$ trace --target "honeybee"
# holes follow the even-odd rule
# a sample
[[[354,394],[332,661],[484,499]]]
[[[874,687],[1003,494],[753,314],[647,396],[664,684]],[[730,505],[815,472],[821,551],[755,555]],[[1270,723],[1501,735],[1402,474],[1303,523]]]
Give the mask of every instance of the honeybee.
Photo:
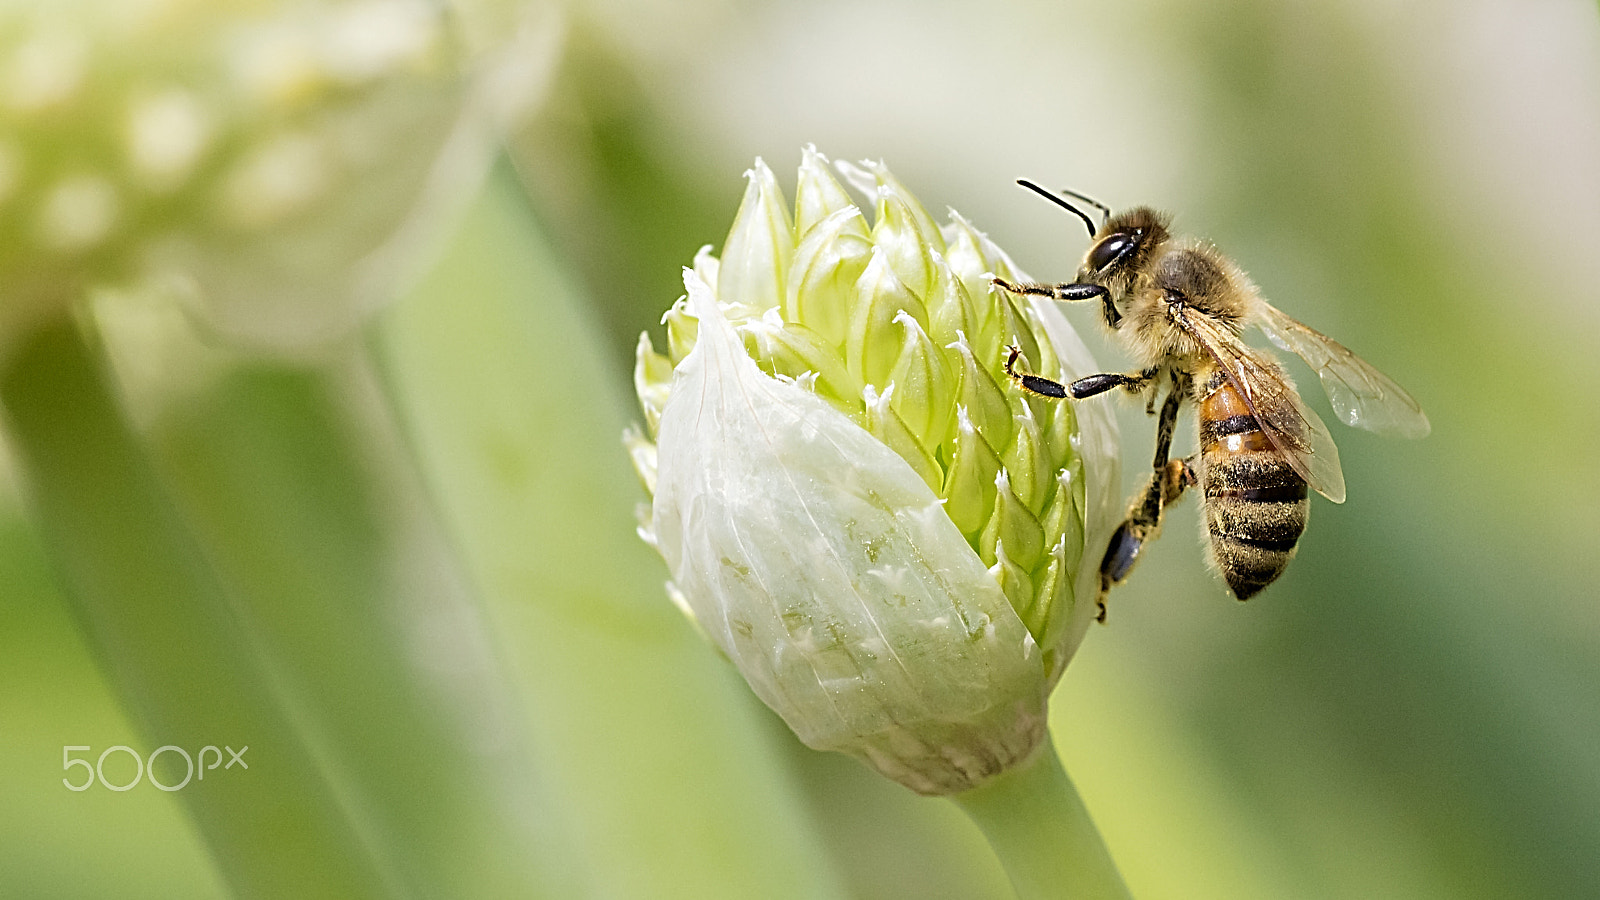
[[[1202,487],[1209,560],[1239,600],[1249,599],[1275,580],[1291,560],[1309,515],[1308,487],[1338,504],[1346,498],[1337,448],[1321,419],[1303,403],[1288,376],[1268,352],[1249,347],[1240,336],[1245,326],[1257,325],[1276,346],[1301,356],[1317,373],[1336,413],[1346,424],[1387,435],[1421,439],[1431,427],[1419,404],[1404,390],[1338,342],[1298,322],[1268,303],[1241,269],[1207,242],[1173,237],[1168,216],[1144,206],[1114,214],[1107,206],[1075,192],[1062,192],[1099,210],[1100,226],[1070,202],[1027,181],[1018,182],[1079,216],[1093,239],[1073,283],[1011,283],[996,276],[993,283],[1009,292],[1066,301],[1100,301],[1104,322],[1144,366],[1135,372],[1094,374],[1064,384],[1018,370],[1019,349],[1011,347],[1005,369],[1021,390],[1051,398],[1081,400],[1118,388],[1146,399],[1146,411],[1154,416],[1157,397],[1166,388],[1159,415],[1153,471],[1147,486],[1133,497],[1127,516],[1113,535],[1100,568],[1099,620],[1104,622],[1106,592],[1127,577],[1147,543],[1159,535],[1164,509],[1192,485]],[[1197,408],[1198,453],[1185,459],[1169,459],[1179,409],[1187,400]]]

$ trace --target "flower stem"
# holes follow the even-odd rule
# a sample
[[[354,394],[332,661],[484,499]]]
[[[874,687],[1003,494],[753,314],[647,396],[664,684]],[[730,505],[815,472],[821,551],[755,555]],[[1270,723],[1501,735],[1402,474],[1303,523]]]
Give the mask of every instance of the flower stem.
[[[971,818],[984,834],[1005,869],[1020,900],[1095,900],[1130,897],[1128,890],[1076,789],[1062,766],[1051,741],[1047,738],[1031,760],[976,788],[953,796],[952,800]]]
[[[42,329],[15,352],[0,378],[8,437],[19,458],[35,518],[75,613],[109,680],[146,742],[133,752],[147,754],[171,744],[162,766],[174,766],[182,752],[197,755],[208,745],[220,756],[207,769],[196,772],[179,793],[236,895],[359,898],[393,896],[390,884],[320,773],[303,738],[282,707],[220,580],[126,421],[93,341],[67,320]],[[181,767],[149,772],[150,779],[178,785],[187,771]],[[221,747],[239,748],[239,766],[219,768]],[[94,745],[96,734],[62,733],[62,744]],[[80,756],[105,752],[99,745],[77,748]]]

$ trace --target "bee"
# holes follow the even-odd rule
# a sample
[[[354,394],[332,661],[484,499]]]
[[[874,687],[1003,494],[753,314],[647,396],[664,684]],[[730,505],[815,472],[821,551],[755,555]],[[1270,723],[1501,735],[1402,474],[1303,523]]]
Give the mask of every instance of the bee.
[[[1258,326],[1273,344],[1301,356],[1318,374],[1335,412],[1346,424],[1382,434],[1421,439],[1431,430],[1426,414],[1407,392],[1338,342],[1298,322],[1266,301],[1242,269],[1207,242],[1173,237],[1168,216],[1145,206],[1118,212],[1076,192],[1062,192],[1099,210],[1101,225],[1066,200],[1027,181],[1018,182],[1079,216],[1093,239],[1074,282],[1056,284],[993,282],[1011,293],[1067,301],[1099,301],[1104,322],[1144,366],[1134,372],[1093,374],[1064,384],[1018,370],[1019,348],[1010,348],[1005,370],[1022,390],[1049,398],[1083,400],[1118,388],[1146,399],[1146,412],[1154,416],[1159,392],[1166,391],[1157,422],[1156,449],[1150,482],[1132,498],[1127,517],[1114,532],[1100,567],[1099,621],[1105,621],[1104,595],[1127,577],[1147,544],[1159,535],[1164,509],[1194,485],[1202,489],[1209,562],[1240,601],[1254,596],[1283,573],[1307,524],[1310,489],[1340,504],[1346,492],[1337,449],[1323,421],[1303,403],[1289,377],[1268,352],[1247,346],[1240,334],[1246,326]],[[1177,416],[1185,401],[1196,407],[1199,452],[1185,459],[1169,458]]]

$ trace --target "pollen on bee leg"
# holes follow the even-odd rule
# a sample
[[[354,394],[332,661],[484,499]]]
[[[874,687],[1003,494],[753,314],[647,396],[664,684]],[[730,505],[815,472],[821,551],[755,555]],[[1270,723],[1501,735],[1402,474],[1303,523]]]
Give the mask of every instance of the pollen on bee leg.
[[[1192,467],[1192,458],[1169,460],[1164,471],[1163,490],[1163,506],[1168,505],[1179,499],[1187,488],[1198,486],[1198,478]]]

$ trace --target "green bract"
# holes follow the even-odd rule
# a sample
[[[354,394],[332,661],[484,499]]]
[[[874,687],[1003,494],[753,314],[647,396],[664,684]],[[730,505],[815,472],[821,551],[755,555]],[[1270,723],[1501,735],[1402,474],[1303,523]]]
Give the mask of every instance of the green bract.
[[[1046,697],[1094,613],[1095,560],[1114,510],[1114,437],[1108,420],[1013,390],[1004,371],[1005,346],[1019,345],[1029,369],[1056,379],[1089,372],[1094,365],[1058,314],[1026,307],[990,285],[991,274],[1024,279],[1005,254],[954,212],[942,229],[881,164],[839,165],[847,180],[876,201],[870,223],[813,149],[802,160],[793,216],[770,170],[758,160],[720,261],[704,249],[684,276],[687,293],[666,313],[667,353],[640,337],[635,378],[651,438],[636,429],[625,438],[654,502],[640,530],[668,561],[672,595],[809,746],[851,753],[919,793],[947,794],[973,786],[1027,756],[1044,735]]]

